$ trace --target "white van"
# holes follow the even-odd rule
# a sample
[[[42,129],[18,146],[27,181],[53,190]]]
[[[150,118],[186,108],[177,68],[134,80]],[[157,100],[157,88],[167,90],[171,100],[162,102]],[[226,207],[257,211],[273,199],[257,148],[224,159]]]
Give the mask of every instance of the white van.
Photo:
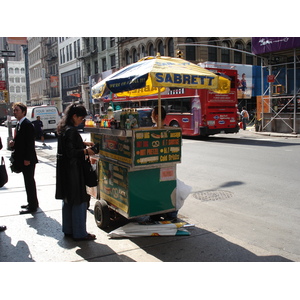
[[[43,132],[46,133],[56,133],[57,126],[61,118],[60,118],[57,107],[55,106],[35,106],[33,107],[28,107],[27,110],[26,118],[28,118],[31,122],[36,120],[37,116],[40,116],[40,118],[43,123]]]

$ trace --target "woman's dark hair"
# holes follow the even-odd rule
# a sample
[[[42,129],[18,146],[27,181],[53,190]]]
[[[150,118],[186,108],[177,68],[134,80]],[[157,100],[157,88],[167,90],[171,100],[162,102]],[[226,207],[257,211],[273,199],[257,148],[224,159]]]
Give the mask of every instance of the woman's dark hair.
[[[161,116],[162,122],[166,117],[166,111],[162,105],[161,107]],[[153,110],[154,110],[154,114],[157,115],[158,115],[158,106],[155,106]]]
[[[73,121],[73,116],[76,115],[79,117],[85,117],[87,114],[86,108],[82,105],[72,104],[65,109],[64,114],[64,115],[59,123],[57,127],[57,133],[59,134],[63,132],[65,130],[66,126],[74,126]]]

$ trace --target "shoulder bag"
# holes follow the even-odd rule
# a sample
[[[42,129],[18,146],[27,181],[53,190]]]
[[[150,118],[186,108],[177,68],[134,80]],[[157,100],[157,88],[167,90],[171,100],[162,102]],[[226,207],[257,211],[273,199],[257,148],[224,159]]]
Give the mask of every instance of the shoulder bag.
[[[0,172],[0,187],[3,187],[8,181],[8,177],[6,168],[3,156],[1,159]]]
[[[85,185],[89,187],[92,187],[97,186],[98,183],[96,170],[94,170],[92,164],[91,166],[89,155],[87,155],[84,160],[83,165],[83,170]]]

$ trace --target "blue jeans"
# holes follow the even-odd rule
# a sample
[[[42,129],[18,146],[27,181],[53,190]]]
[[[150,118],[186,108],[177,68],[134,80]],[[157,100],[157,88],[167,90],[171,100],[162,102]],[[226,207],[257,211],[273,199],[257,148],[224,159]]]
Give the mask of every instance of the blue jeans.
[[[85,202],[79,205],[74,205],[63,202],[62,215],[62,231],[66,234],[72,234],[74,238],[82,238],[86,236],[87,236],[86,225],[86,219],[87,203]]]

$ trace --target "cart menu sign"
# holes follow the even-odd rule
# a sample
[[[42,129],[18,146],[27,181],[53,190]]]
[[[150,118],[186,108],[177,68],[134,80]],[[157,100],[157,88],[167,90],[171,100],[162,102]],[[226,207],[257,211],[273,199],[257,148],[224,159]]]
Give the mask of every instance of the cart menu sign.
[[[135,131],[134,160],[134,165],[138,166],[161,163],[168,163],[177,162],[177,163],[181,161],[181,138],[182,138],[180,129],[168,129],[170,130],[162,129],[151,129],[138,131],[140,130]]]

